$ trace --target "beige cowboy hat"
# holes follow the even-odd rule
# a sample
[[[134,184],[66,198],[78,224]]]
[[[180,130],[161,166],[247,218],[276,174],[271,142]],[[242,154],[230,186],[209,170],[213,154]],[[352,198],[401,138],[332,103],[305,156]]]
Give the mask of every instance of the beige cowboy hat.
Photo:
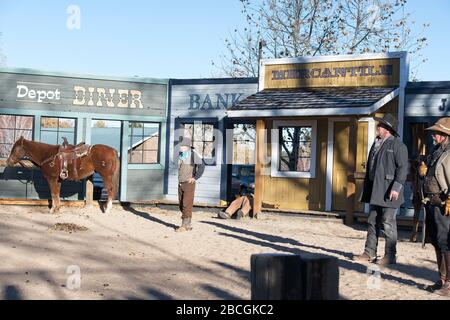
[[[388,113],[383,116],[383,118],[375,117],[373,117],[375,121],[376,121],[388,127],[392,133],[396,136],[399,136],[398,132],[398,122],[396,118],[392,115]]]
[[[440,119],[431,127],[425,129],[425,130],[441,132],[445,134],[446,135],[450,136],[450,117],[444,117]]]

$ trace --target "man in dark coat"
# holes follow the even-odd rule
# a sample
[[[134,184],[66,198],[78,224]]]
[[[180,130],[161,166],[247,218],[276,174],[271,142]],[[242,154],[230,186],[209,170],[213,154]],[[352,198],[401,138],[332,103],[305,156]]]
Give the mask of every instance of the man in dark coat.
[[[382,225],[386,237],[385,254],[379,263],[382,265],[395,264],[396,260],[397,227],[396,222],[396,215],[398,209],[404,201],[403,192],[403,187],[407,177],[408,167],[408,154],[406,145],[398,138],[397,127],[397,121],[391,114],[386,114],[383,118],[373,117],[378,123],[376,129],[377,136],[370,150],[361,201],[370,204],[370,211],[368,219],[368,230],[364,253],[363,254],[354,256],[354,260],[361,261],[375,262],[377,258],[377,249],[378,239]]]
[[[182,225],[175,230],[176,232],[180,232],[192,230],[191,223],[196,181],[201,177],[205,169],[205,166],[201,157],[194,149],[190,138],[184,137],[179,146],[178,171],[178,178],[179,182],[178,186],[179,208],[182,213]]]

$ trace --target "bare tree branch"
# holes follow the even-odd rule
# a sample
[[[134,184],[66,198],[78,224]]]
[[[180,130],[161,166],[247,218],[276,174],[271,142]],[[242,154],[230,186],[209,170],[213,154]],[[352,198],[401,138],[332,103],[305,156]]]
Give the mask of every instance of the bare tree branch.
[[[258,76],[259,51],[258,46],[260,40],[264,40],[266,44],[262,51],[263,58],[273,58],[323,54],[340,54],[374,52],[394,50],[405,50],[412,56],[411,70],[416,70],[417,66],[427,60],[422,55],[422,50],[427,44],[427,38],[423,36],[430,24],[424,24],[422,31],[412,34],[411,27],[415,22],[411,20],[410,14],[405,13],[406,0],[239,0],[242,5],[242,11],[247,23],[243,30],[236,30],[225,42],[226,48],[225,53],[220,57],[222,65],[213,64],[227,76],[237,77],[248,76]]]

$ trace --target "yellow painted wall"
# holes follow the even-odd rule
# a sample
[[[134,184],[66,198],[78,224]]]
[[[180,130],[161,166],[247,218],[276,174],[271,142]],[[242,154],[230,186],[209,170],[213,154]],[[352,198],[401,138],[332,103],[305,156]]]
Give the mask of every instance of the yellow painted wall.
[[[325,211],[325,205],[326,168],[327,144],[327,140],[328,120],[323,118],[319,119],[317,119],[317,130],[318,136],[317,140],[316,175],[315,179],[297,178],[283,178],[270,176],[270,168],[266,166],[266,170],[269,174],[264,176],[263,204],[275,205],[281,209],[306,210],[316,210]],[[272,121],[268,120],[266,124],[269,133],[272,126]],[[269,134],[267,153],[270,155],[271,146]],[[301,118],[304,119],[313,119],[311,118]]]

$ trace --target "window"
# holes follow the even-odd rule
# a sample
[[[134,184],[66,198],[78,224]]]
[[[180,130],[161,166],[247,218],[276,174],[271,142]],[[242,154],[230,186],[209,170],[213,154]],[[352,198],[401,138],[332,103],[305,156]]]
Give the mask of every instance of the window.
[[[296,177],[313,178],[315,174],[316,124],[316,121],[274,121],[274,131],[272,137],[272,175],[282,177]]]
[[[41,117],[41,142],[57,145],[63,143],[63,137],[67,138],[68,143],[75,144],[76,139],[75,138],[76,119],[68,118],[61,118],[45,117]]]
[[[28,140],[32,140],[33,136],[33,117],[31,116],[0,115],[0,158],[6,158],[8,157],[15,142],[22,136]]]
[[[242,123],[238,124],[233,124],[233,153],[232,164],[236,164],[245,165],[255,164],[255,156],[256,128],[255,124],[245,124]]]
[[[128,161],[133,164],[154,164],[159,163],[159,151],[160,123],[129,122],[130,132],[130,145]]]
[[[214,125],[210,123],[194,122],[196,123],[184,123],[180,125],[183,130],[183,136],[191,138],[193,148],[199,153],[205,161],[209,160],[214,159],[215,155],[214,140],[215,142],[214,133]]]
[[[280,158],[278,171],[286,171],[309,172],[311,163],[311,142],[312,128],[309,126],[298,126],[294,127],[279,127],[279,156]]]

